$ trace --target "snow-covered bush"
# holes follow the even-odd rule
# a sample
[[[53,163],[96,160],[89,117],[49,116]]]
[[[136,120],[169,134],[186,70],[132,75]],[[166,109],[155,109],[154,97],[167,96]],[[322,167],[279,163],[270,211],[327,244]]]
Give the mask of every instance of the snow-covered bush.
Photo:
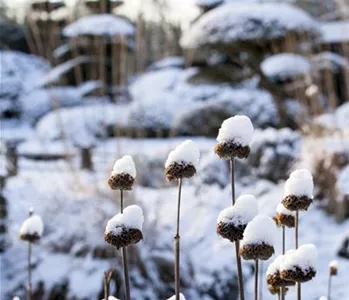
[[[253,167],[253,172],[256,176],[276,182],[281,179],[286,179],[288,173],[295,161],[300,151],[300,143],[301,139],[300,134],[287,128],[279,129],[269,128],[265,130],[256,130],[251,145],[251,152],[247,162],[251,166]]]

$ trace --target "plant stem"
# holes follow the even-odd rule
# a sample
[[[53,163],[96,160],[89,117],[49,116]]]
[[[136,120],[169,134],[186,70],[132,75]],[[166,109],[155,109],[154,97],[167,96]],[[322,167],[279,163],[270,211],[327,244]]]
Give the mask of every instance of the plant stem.
[[[258,300],[258,285],[259,269],[259,260],[257,260],[259,259],[255,260],[255,287],[254,285],[255,293],[255,300]]]
[[[299,241],[298,242],[299,234],[298,235],[299,228],[299,212],[300,211],[296,210],[295,221],[295,248],[298,249]],[[298,281],[296,284],[297,296],[297,300],[301,300],[301,285]]]
[[[27,299],[30,300],[32,299],[32,277],[31,261],[32,247],[32,243],[30,242],[28,242],[28,277],[27,294]]]
[[[285,252],[285,231],[286,229],[284,225],[282,227],[282,253],[284,256]],[[285,287],[282,286],[280,289],[280,292],[279,297],[281,300],[285,300]]]
[[[331,289],[332,281],[332,277],[333,276],[329,275],[328,284],[328,300],[331,300]]]
[[[124,274],[125,294],[125,300],[130,300],[130,287],[129,276],[127,258],[127,247],[123,247],[121,251],[122,257],[123,268]],[[123,190],[120,190],[120,205],[122,215],[123,213],[123,208],[124,210],[123,203]]]
[[[104,282],[103,280],[104,284],[104,300],[108,300],[108,272],[104,272]]]
[[[177,211],[176,230],[176,234],[174,238],[175,248],[175,292],[176,300],[180,300],[180,237],[179,233],[180,225],[180,211],[181,193],[182,183],[182,179],[181,177],[178,181],[178,194]]]
[[[236,241],[235,244],[236,260],[237,264],[238,282],[238,286],[239,290],[240,300],[245,300],[244,293],[243,276],[242,271],[242,267],[241,258],[239,254],[239,241]],[[232,198],[232,205],[236,204],[235,203],[235,162],[233,158],[230,160],[231,178],[231,186],[232,194],[231,192]]]

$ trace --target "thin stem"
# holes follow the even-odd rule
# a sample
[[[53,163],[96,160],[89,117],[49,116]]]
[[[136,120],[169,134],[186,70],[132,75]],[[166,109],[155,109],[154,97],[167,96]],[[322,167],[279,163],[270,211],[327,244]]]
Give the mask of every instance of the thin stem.
[[[104,284],[104,300],[108,300],[108,291],[109,293],[108,288],[108,272],[104,272],[104,282],[103,280]]]
[[[176,234],[174,238],[175,248],[175,292],[176,300],[180,300],[180,237],[179,233],[180,227],[180,213],[181,193],[182,185],[182,181],[181,177],[178,181],[178,192],[177,211],[176,232]]]
[[[260,261],[260,266],[259,270],[260,268],[259,274],[260,278],[259,279],[259,300],[262,300],[263,298],[263,278],[264,274],[263,265],[263,261]]]
[[[285,252],[285,231],[286,229],[284,225],[282,227],[282,253],[284,256]],[[282,286],[280,289],[279,298],[281,300],[285,300],[285,287]]]
[[[333,276],[329,275],[328,284],[328,300],[331,300],[331,289],[332,281],[332,277]]]
[[[254,287],[255,293],[255,300],[258,300],[258,285],[259,269],[259,260],[257,260],[259,259],[255,260],[255,283]]]
[[[298,242],[299,236],[299,212],[297,209],[295,217],[295,248],[298,249],[299,241]],[[297,300],[301,300],[301,285],[298,281],[296,284],[297,296]]]
[[[32,272],[31,263],[32,247],[32,243],[30,242],[28,242],[28,277],[27,294],[27,299],[30,300],[32,299]]]
[[[238,286],[239,290],[240,300],[245,300],[244,293],[243,276],[242,271],[242,267],[241,258],[239,252],[239,241],[236,241],[235,244],[236,261],[237,265],[238,281]],[[231,186],[232,194],[231,192],[232,198],[232,205],[236,204],[235,203],[235,162],[233,158],[230,160],[231,178]]]
[[[121,251],[122,257],[123,270],[124,274],[125,293],[125,300],[130,300],[130,287],[129,276],[127,258],[127,247],[123,247]],[[120,206],[121,212],[122,214],[124,209],[123,204],[123,190],[120,190]]]

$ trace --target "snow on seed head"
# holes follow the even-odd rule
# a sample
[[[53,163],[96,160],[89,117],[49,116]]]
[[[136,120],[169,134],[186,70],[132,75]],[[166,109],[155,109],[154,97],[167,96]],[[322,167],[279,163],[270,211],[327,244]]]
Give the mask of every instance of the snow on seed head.
[[[285,258],[285,256],[283,255],[278,255],[273,262],[269,265],[267,270],[266,275],[272,275],[280,271],[281,265],[283,262]]]
[[[165,163],[165,168],[168,168],[173,162],[190,164],[193,165],[197,170],[198,162],[199,164],[200,153],[198,148],[196,144],[191,140],[186,140],[169,153],[168,157]]]
[[[222,124],[217,137],[217,140],[219,143],[224,142],[233,141],[243,146],[247,146],[251,142],[254,130],[254,128],[250,118],[244,115],[236,115],[236,116],[226,119]]]
[[[180,300],[186,300],[186,299],[182,293],[180,293]],[[175,300],[176,298],[175,294],[174,296],[171,297],[166,300]]]
[[[44,228],[43,222],[40,216],[36,214],[31,214],[22,224],[20,230],[20,234],[21,236],[28,235],[36,235],[41,238]]]
[[[126,173],[128,174],[134,178],[136,177],[136,170],[134,162],[131,156],[130,155],[126,155],[116,161],[113,167],[112,175],[114,175],[114,176],[119,174]]]
[[[278,233],[277,228],[274,221],[270,217],[263,215],[257,215],[247,226],[245,230],[244,235],[242,242],[242,245],[255,244],[259,244],[264,243],[274,247],[276,237]]]
[[[256,198],[252,195],[241,195],[236,201],[234,206],[231,206],[221,211],[217,219],[217,223],[223,222],[224,223],[233,223],[236,225],[242,224],[246,224],[252,220],[256,216],[258,212],[258,204]]]
[[[119,227],[123,226],[128,228],[132,228],[142,230],[142,228],[144,220],[143,212],[141,208],[139,206],[135,205],[131,205],[127,207],[126,207],[121,215],[121,213],[120,213],[116,215],[108,221],[106,228],[106,232],[113,232],[118,231],[119,233]]]
[[[310,198],[313,198],[313,191],[314,187],[313,178],[310,172],[306,169],[300,169],[293,171],[290,175],[285,184],[285,196],[291,196],[289,195],[300,196],[306,196]]]
[[[285,207],[282,203],[279,203],[276,209],[276,212],[280,214],[286,215],[295,216],[295,212],[291,211],[286,208]]]
[[[308,267],[312,267],[314,270],[316,267],[317,253],[317,249],[315,245],[311,244],[305,244],[301,246],[296,250],[291,250],[287,252],[286,252],[284,261],[282,262],[281,267],[282,270],[287,270],[292,269],[296,266],[299,267],[304,270],[310,268]]]

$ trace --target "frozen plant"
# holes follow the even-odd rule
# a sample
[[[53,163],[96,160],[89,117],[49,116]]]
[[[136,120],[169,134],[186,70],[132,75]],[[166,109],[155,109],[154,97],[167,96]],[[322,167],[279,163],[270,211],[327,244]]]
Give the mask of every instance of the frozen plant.
[[[168,157],[165,163],[165,175],[169,181],[178,180],[178,193],[177,208],[176,231],[174,239],[175,257],[175,296],[174,300],[181,300],[180,291],[180,221],[180,208],[181,198],[182,178],[189,178],[194,176],[196,172],[199,161],[200,155],[199,149],[194,142],[190,140],[186,140],[169,153]]]
[[[24,241],[28,241],[28,275],[27,294],[27,298],[30,300],[32,299],[32,267],[31,263],[32,247],[32,243],[39,241],[43,233],[44,227],[41,217],[38,215],[34,214],[34,210],[31,208],[29,211],[29,215],[27,219],[22,223],[20,230],[20,238]]]
[[[252,195],[241,195],[236,201],[234,205],[227,208],[221,211],[217,219],[217,226],[216,228],[217,232],[220,236],[229,240],[232,242],[242,239],[244,231],[248,223],[257,215],[258,211],[258,204],[256,198]]]
[[[116,161],[113,167],[108,183],[111,189],[116,190],[120,189],[121,190],[131,190],[136,176],[136,170],[135,165],[131,156],[127,155],[125,155],[120,159]]]
[[[276,210],[276,214],[275,218],[279,226],[284,226],[292,228],[295,227],[295,212],[289,210],[281,203],[277,206]]]
[[[337,276],[339,264],[340,263],[336,260],[334,260],[329,263],[329,271],[328,288],[328,296],[327,294],[328,300],[331,300],[331,294],[332,282],[332,278],[333,276]]]

